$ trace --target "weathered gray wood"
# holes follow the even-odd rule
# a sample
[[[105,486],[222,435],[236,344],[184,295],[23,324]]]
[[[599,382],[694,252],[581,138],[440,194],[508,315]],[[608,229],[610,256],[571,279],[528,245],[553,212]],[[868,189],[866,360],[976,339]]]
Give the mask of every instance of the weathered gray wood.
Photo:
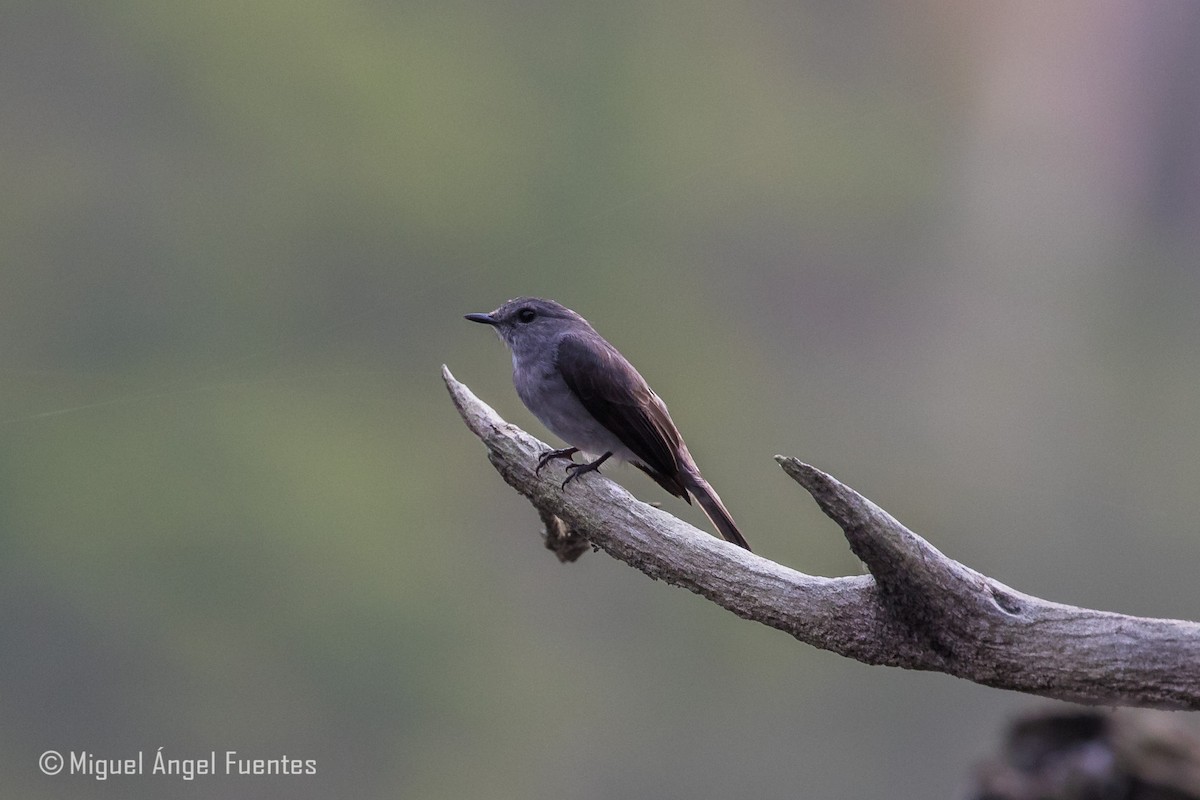
[[[807,575],[720,540],[640,501],[607,478],[589,474],[563,491],[557,470],[534,474],[537,457],[549,447],[500,417],[443,367],[443,378],[464,421],[486,446],[489,460],[509,484],[532,502],[539,513],[561,519],[546,546],[556,549],[554,539],[582,536],[599,548],[654,578],[689,589],[742,617],[785,631],[803,642],[867,663],[942,672],[989,686],[1090,704],[1200,710],[1200,623],[1135,617],[1053,603],[1018,592],[949,558],[870,501],[822,471],[789,457],[775,457],[787,474],[803,486],[842,529],[854,553],[867,565],[871,575],[828,578]]]

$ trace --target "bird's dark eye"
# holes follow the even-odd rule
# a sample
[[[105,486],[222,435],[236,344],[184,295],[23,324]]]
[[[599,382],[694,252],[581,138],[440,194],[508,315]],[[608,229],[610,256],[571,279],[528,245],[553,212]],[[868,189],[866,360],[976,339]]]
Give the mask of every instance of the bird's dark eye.
[[[522,323],[530,323],[535,319],[536,315],[535,311],[530,308],[522,308],[517,313],[517,319]]]

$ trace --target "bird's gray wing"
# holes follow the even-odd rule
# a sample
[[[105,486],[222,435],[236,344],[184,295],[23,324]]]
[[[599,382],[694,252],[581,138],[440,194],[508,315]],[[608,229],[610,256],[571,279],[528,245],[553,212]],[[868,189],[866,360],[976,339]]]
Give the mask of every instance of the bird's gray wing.
[[[558,341],[557,366],[566,384],[593,417],[618,438],[641,461],[633,462],[671,494],[690,500],[681,478],[677,454],[682,446],[681,437],[663,405],[634,367],[614,348],[602,339],[569,334]]]

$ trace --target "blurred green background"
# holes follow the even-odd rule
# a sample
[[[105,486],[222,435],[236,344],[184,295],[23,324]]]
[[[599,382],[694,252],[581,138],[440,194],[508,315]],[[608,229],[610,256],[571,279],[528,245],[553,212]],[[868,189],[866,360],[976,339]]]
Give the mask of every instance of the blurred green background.
[[[442,362],[510,420],[548,438],[515,397],[502,344],[461,317],[522,293],[549,295],[579,310],[633,360],[669,404],[696,457],[760,554],[808,572],[835,576],[859,570],[836,529],[770,459],[779,452],[813,462],[867,494],[949,554],[1017,588],[1060,601],[1153,616],[1200,616],[1200,4],[864,2],[539,3],[312,0],[288,3],[11,0],[0,15],[0,779],[9,797],[785,798],[959,797],[1008,716],[1037,702],[941,676],[867,667],[810,648],[596,554],[564,567],[541,548],[533,509],[504,485],[450,405],[438,372]],[[177,759],[234,749],[247,756],[316,758],[317,776],[226,779],[44,777],[36,759],[47,748],[119,758],[160,747]],[[608,474],[707,530],[702,517],[627,467]]]

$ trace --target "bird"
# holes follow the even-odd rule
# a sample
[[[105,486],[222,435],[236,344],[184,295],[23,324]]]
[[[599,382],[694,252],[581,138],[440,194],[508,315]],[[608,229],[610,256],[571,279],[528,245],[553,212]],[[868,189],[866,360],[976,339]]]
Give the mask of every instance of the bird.
[[[465,314],[467,320],[491,326],[512,352],[514,387],[525,406],[553,433],[570,446],[541,454],[535,472],[539,473],[551,460],[569,459],[562,488],[613,458],[638,467],[670,494],[690,502],[694,499],[725,540],[750,551],[750,547],[715,490],[702,476],[666,406],[631,363],[578,313],[553,300],[536,297],[520,297],[507,301],[492,312]],[[572,457],[580,452],[595,459],[578,464]]]

